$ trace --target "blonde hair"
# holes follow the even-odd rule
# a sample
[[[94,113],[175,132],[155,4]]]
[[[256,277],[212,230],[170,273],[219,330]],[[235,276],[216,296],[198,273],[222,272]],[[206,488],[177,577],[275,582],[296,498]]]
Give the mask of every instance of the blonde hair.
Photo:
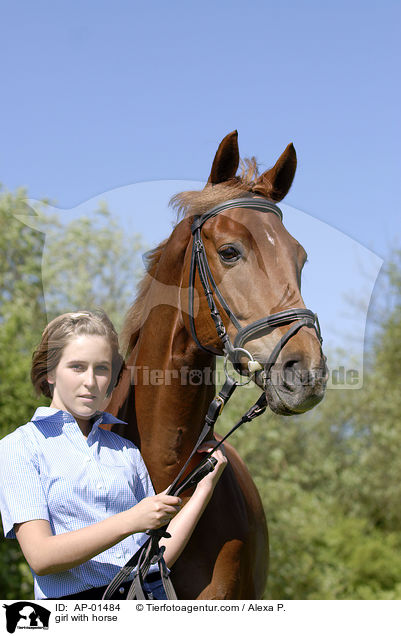
[[[124,361],[119,351],[118,337],[115,328],[105,312],[101,310],[72,312],[60,315],[49,323],[43,332],[41,340],[32,356],[31,379],[37,395],[43,394],[47,397],[52,397],[52,387],[47,380],[48,374],[56,368],[61,358],[64,348],[72,338],[82,335],[95,335],[105,337],[109,343],[112,351],[112,367],[111,380],[107,392],[108,397],[118,383],[124,366]]]

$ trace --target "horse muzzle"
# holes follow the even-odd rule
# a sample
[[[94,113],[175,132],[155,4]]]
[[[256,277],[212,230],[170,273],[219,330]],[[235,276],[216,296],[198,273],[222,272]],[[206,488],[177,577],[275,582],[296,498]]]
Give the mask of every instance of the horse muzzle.
[[[316,406],[323,398],[325,393],[328,375],[325,357],[322,356],[320,366],[309,369],[301,360],[290,360],[276,365],[267,373],[268,365],[256,373],[255,382],[264,390],[269,408],[276,414],[287,415],[301,414]]]
[[[240,329],[235,339],[231,359],[234,357],[234,365],[239,373],[254,374],[255,383],[265,391],[268,405],[273,412],[284,415],[291,415],[305,412],[320,402],[324,395],[326,387],[328,374],[325,357],[322,350],[322,339],[317,315],[308,309],[300,308],[285,311],[270,315]],[[311,362],[302,352],[285,354],[285,345],[304,327],[312,328],[316,334],[320,350],[320,358],[315,366],[311,366]],[[248,342],[257,339],[276,328],[288,326],[287,330],[277,343],[266,360],[262,362],[255,360],[249,351]],[[244,365],[244,357],[248,358]]]

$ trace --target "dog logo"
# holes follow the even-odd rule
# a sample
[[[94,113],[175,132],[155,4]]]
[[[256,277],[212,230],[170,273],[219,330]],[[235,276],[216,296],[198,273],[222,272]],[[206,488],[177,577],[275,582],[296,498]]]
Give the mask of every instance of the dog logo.
[[[16,629],[48,629],[50,616],[51,612],[42,606],[26,601],[19,601],[9,605],[5,604],[3,606],[6,611],[6,625],[8,633],[13,634]]]

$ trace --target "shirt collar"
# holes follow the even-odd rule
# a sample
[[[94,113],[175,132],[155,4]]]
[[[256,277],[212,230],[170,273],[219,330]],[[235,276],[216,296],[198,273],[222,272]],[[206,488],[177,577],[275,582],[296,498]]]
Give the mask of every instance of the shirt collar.
[[[64,423],[72,423],[76,421],[70,413],[51,407],[42,406],[37,408],[31,420],[32,422],[49,419],[50,421],[55,419],[59,420],[61,414]],[[111,414],[107,412],[99,412],[92,428],[98,427],[101,424],[127,424],[127,423],[115,417]]]

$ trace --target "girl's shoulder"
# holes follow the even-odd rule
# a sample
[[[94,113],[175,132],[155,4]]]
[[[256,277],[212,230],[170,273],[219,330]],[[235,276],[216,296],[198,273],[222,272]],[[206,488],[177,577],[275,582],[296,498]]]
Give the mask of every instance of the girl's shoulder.
[[[0,449],[11,448],[23,449],[19,452],[33,451],[37,450],[40,446],[43,440],[44,433],[55,421],[59,412],[57,409],[41,406],[36,409],[31,419],[25,424],[21,425],[0,440]]]
[[[35,439],[33,433],[33,424],[31,421],[27,423],[16,428],[16,429],[0,439],[0,456],[3,457],[10,458],[16,454],[25,454],[28,450],[31,454],[34,450],[35,444]]]
[[[25,424],[17,427],[17,428],[6,435],[0,439],[0,444],[10,444],[20,440],[28,435],[32,425],[31,420]]]

